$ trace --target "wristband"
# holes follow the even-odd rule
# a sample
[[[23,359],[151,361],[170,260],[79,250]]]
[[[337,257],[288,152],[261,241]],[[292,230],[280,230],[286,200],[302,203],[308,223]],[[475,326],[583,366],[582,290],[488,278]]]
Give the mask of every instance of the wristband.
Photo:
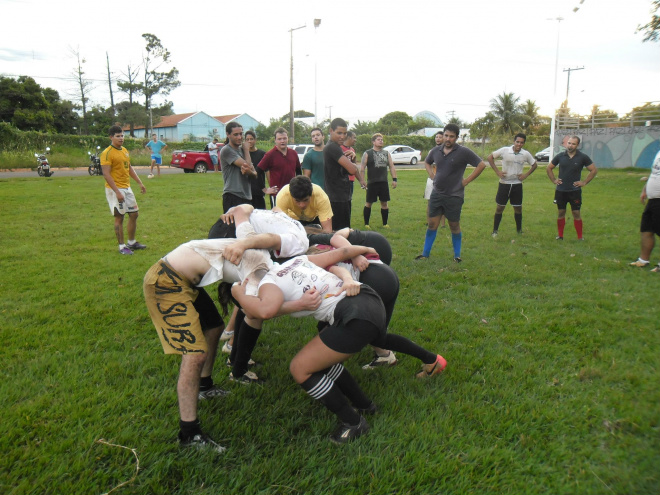
[[[393,183],[394,182],[397,182],[397,178],[395,177],[396,178],[392,178]]]

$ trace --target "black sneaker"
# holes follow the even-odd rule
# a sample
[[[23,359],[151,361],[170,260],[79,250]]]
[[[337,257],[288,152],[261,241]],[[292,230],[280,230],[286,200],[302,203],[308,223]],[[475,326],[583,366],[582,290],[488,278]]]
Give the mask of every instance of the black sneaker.
[[[335,443],[340,444],[345,444],[367,433],[369,429],[369,425],[363,416],[360,416],[360,422],[356,425],[352,426],[344,423],[340,424],[338,428],[330,435],[330,440]]]
[[[219,397],[223,397],[231,393],[230,391],[226,390],[220,388],[214,385],[209,389],[204,391],[200,390],[198,396],[198,400],[206,400],[215,398]]]
[[[137,250],[142,250],[147,248],[147,246],[138,242],[136,242],[132,244],[127,244],[128,248],[134,251]]]
[[[423,255],[419,255],[414,258],[415,261],[423,260],[427,260],[428,258],[429,257],[425,256],[422,254]]]
[[[460,257],[455,257],[454,260],[454,262],[459,263],[463,262],[462,261],[462,258]]]
[[[561,236],[556,236],[556,240],[562,240],[563,242],[563,237]]]
[[[362,416],[367,415],[373,415],[377,414],[380,410],[377,405],[373,402],[371,402],[369,406],[365,408],[356,408],[356,411],[362,415]]]
[[[229,380],[245,385],[256,384],[263,384],[263,380],[259,378],[254,372],[248,371],[240,377],[234,377],[232,372],[229,376]]]
[[[181,437],[181,433],[179,433],[179,442],[180,446],[185,447],[194,447],[200,450],[207,450],[212,451],[218,453],[224,453],[226,450],[226,448],[220,445],[213,440],[206,434],[198,434],[188,439],[184,440]]]

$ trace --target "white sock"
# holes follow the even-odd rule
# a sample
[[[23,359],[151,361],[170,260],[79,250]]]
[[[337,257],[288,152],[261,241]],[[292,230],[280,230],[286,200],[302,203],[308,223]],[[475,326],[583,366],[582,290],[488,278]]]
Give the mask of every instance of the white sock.
[[[119,249],[120,251],[127,246],[124,244],[119,244]]]
[[[134,240],[129,240],[128,242],[129,246],[135,244],[136,241]]]

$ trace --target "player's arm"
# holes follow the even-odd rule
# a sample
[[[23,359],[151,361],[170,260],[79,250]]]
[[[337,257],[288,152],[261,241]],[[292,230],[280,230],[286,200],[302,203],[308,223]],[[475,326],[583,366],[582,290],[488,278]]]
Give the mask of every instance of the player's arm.
[[[562,183],[561,179],[557,179],[554,174],[554,173],[553,169],[557,166],[553,163],[551,161],[546,168],[546,172],[549,178],[553,184],[558,185]]]
[[[486,167],[486,166],[485,162],[481,161],[470,175],[462,181],[463,187],[465,187],[471,182],[475,180],[483,171]]]
[[[349,271],[342,267],[334,265],[330,267],[329,266],[328,271],[332,273],[341,279],[343,283],[341,289],[337,292],[333,294],[329,294],[325,297],[337,296],[346,291],[346,295],[350,297],[359,294],[360,290],[360,283],[354,280]]]
[[[394,190],[397,186],[397,182],[398,180],[396,171],[391,154],[388,151],[388,158],[390,173],[392,177],[392,187]]]
[[[146,189],[144,185],[139,177],[133,168],[129,163],[129,174],[138,184],[142,193],[146,193]]]
[[[640,197],[640,200],[642,204],[645,204],[646,202],[647,196],[646,187],[646,183],[645,183],[642,190]]]
[[[360,171],[363,177],[365,176],[365,172],[367,164],[368,159],[368,155],[367,152],[364,152],[362,156],[361,162]]]
[[[338,160],[338,162],[349,174],[354,175],[361,185],[365,190],[367,186],[365,182],[362,174],[359,169],[357,165],[351,162],[347,157],[342,155]]]
[[[523,181],[529,177],[537,168],[538,167],[537,162],[535,159],[533,163],[531,166],[529,171],[525,174],[521,174],[519,177],[520,180]]]
[[[579,187],[583,187],[587,185],[596,176],[598,171],[596,165],[593,163],[586,167],[589,172],[589,173],[585,180],[583,181],[576,181],[573,186]]]
[[[235,242],[225,247],[223,255],[226,260],[236,265],[240,263],[245,250],[250,249],[262,249],[275,250],[279,251],[281,248],[281,239],[279,235],[266,233],[264,234],[258,234],[239,239]]]
[[[336,248],[340,248],[352,245],[348,239],[348,235],[350,234],[350,228],[345,228],[336,232],[330,240],[331,245]],[[363,255],[359,255],[352,258],[351,261],[354,267],[361,272],[367,269],[369,265],[368,261]]]
[[[499,170],[495,163],[493,154],[491,153],[487,158],[487,160],[490,166],[494,171],[499,178],[503,178],[504,176],[504,172]]]
[[[309,255],[308,260],[320,267],[324,268],[335,264],[341,261],[347,260],[362,254],[376,254],[376,252],[373,248],[369,248],[364,246],[356,246],[350,245],[337,249],[314,255]]]

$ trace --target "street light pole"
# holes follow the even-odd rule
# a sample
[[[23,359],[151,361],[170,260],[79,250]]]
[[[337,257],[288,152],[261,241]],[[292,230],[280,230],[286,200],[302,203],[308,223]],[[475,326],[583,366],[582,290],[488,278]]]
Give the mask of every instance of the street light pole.
[[[295,143],[294,111],[293,94],[293,31],[301,29],[307,27],[304,25],[296,28],[292,28],[289,30],[290,34],[290,95],[290,143]]]
[[[554,86],[553,93],[552,110],[552,114],[550,134],[550,150],[551,160],[554,153],[554,139],[556,124],[556,111],[557,89],[558,67],[559,44],[560,36],[560,23],[565,19],[561,17],[557,17],[554,19],[547,19],[550,20],[555,20],[558,22],[557,33],[556,52],[555,69]]]
[[[318,124],[317,119],[317,68],[318,52],[317,29],[321,23],[321,19],[314,19],[315,34],[314,39],[315,37],[314,57],[315,57],[314,67],[315,85],[314,87],[315,91],[314,114],[314,124],[315,128]]]

